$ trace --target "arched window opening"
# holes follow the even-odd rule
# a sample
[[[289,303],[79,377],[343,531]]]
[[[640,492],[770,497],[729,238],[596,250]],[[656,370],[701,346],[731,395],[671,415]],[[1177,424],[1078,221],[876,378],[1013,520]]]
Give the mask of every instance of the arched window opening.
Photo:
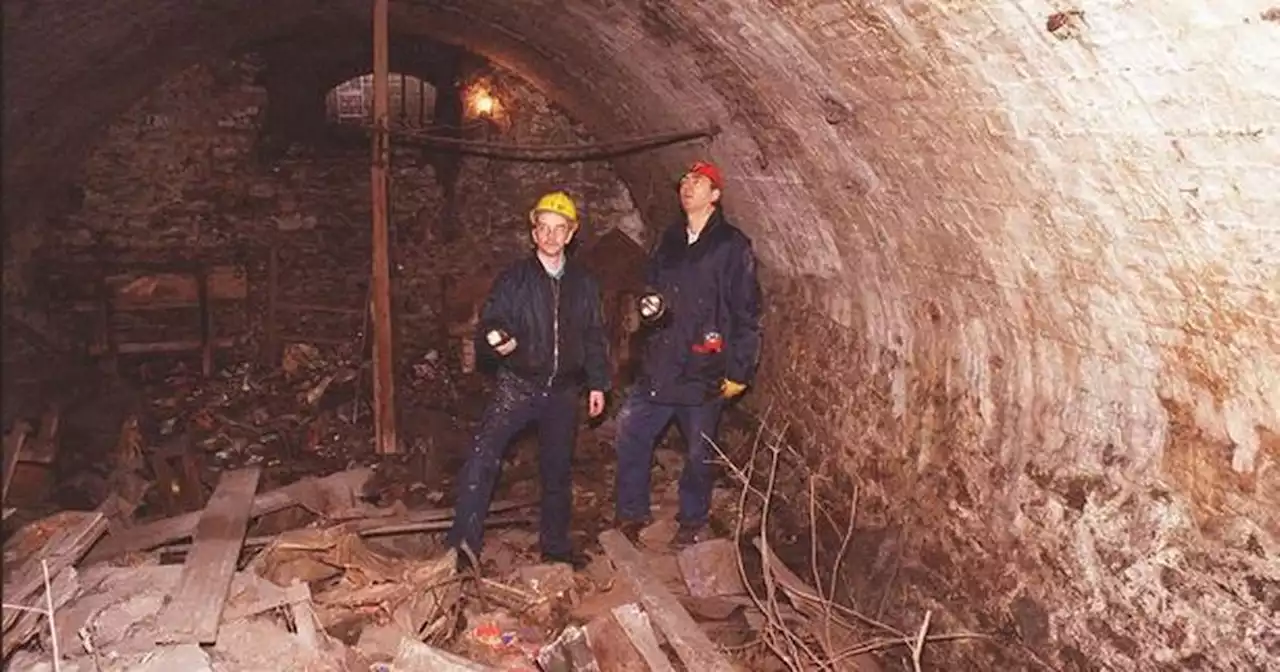
[[[436,92],[432,85],[414,76],[401,73],[391,73],[388,78],[389,120],[391,128],[412,129],[426,128],[432,126]],[[371,126],[373,121],[373,74],[369,73],[346,81],[332,88],[326,96],[326,117],[330,122],[356,125]]]

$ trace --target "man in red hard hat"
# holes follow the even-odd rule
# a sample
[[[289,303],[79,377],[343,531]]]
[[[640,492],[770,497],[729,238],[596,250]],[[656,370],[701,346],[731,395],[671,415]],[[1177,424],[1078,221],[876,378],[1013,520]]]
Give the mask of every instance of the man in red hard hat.
[[[582,565],[583,557],[571,549],[569,533],[572,495],[571,464],[582,387],[588,388],[587,412],[592,418],[602,414],[609,386],[607,343],[603,325],[599,285],[588,271],[564,252],[578,229],[577,209],[572,199],[561,191],[542,196],[529,215],[535,252],[511,265],[498,276],[481,310],[476,354],[498,364],[496,395],[486,409],[467,460],[458,478],[458,500],[448,542],[461,551],[460,566],[468,566],[464,547],[479,556],[485,520],[507,446],[524,427],[537,423],[539,435],[539,467],[541,484],[540,545],[544,561]]]
[[[616,517],[620,528],[633,542],[650,519],[650,471],[655,443],[672,419],[677,422],[689,448],[679,486],[679,529],[673,543],[678,548],[706,539],[713,478],[713,448],[719,417],[726,401],[740,395],[754,379],[761,344],[761,303],[755,256],[750,239],[727,220],[720,201],[725,180],[717,165],[699,160],[686,170],[679,182],[679,197],[684,216],[665,231],[650,255],[646,280],[647,289],[639,301],[639,310],[647,331],[638,381],[618,413],[618,432],[615,446],[618,458]]]

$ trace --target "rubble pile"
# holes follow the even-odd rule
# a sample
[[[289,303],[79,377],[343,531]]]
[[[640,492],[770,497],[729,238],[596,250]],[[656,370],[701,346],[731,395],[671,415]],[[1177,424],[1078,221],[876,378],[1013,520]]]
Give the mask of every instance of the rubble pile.
[[[757,630],[772,627],[768,614],[784,613],[800,627],[818,627],[804,595],[816,595],[773,556],[782,593],[769,608],[761,605],[743,567],[760,558],[729,539],[716,539],[676,551],[668,545],[675,532],[676,491],[674,479],[661,501],[656,520],[634,544],[614,529],[600,533],[585,568],[538,563],[530,498],[497,501],[489,519],[490,537],[480,568],[458,573],[456,551],[443,547],[440,534],[450,525],[450,509],[409,508],[401,500],[382,507],[360,496],[374,469],[361,467],[303,479],[283,487],[260,490],[261,465],[223,470],[204,509],[144,522],[104,505],[95,511],[64,511],[22,527],[5,542],[5,655],[14,670],[51,670],[55,654],[61,670],[376,670],[406,672],[434,670],[585,671],[590,670],[781,669],[754,645]],[[306,510],[308,523],[272,534],[246,535],[251,520],[294,508]],[[735,492],[718,489],[716,511],[732,516]],[[387,543],[386,539],[416,537],[417,545]]]

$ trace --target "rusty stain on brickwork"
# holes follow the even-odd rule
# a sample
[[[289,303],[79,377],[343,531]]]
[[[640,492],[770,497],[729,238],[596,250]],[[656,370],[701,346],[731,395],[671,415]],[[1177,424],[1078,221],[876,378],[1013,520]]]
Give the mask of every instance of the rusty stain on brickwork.
[[[1049,16],[1046,22],[1046,30],[1059,39],[1070,39],[1079,35],[1085,24],[1085,12],[1075,9],[1057,12]]]

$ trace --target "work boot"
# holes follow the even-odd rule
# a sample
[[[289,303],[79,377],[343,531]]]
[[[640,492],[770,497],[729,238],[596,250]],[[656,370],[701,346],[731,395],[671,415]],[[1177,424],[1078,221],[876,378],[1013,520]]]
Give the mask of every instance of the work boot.
[[[673,538],[670,544],[671,548],[678,550],[703,542],[711,538],[710,532],[705,524],[691,524],[681,523],[676,534]]]
[[[587,558],[583,555],[572,551],[567,553],[548,553],[544,552],[540,555],[543,563],[555,563],[566,564],[572,567],[576,571],[581,571],[585,570],[589,563]]]
[[[617,528],[634,546],[641,547],[642,543],[640,539],[640,534],[649,524],[649,520],[623,520],[618,523]]]

